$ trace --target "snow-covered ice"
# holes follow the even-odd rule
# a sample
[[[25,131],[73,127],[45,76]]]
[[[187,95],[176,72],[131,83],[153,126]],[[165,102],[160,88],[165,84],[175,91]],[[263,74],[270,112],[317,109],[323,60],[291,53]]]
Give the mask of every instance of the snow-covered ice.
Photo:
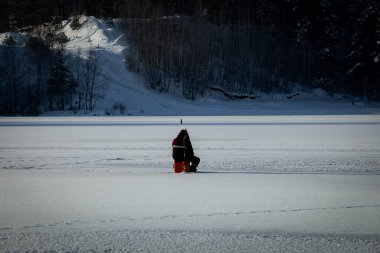
[[[180,130],[179,117],[103,117],[75,118],[66,117],[28,118],[0,118],[0,252],[48,251],[59,252],[107,251],[216,252],[267,251],[334,252],[379,252],[380,245],[380,117],[375,115],[336,116],[268,116],[234,117],[182,117],[191,136],[195,152],[202,160],[197,174],[173,174],[170,142]]]

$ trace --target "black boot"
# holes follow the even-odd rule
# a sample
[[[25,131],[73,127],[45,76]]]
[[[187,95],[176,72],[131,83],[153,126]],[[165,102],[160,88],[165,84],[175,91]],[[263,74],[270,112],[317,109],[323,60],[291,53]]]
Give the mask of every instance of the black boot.
[[[197,172],[196,166],[191,165],[190,168],[189,172],[195,172],[193,173]]]

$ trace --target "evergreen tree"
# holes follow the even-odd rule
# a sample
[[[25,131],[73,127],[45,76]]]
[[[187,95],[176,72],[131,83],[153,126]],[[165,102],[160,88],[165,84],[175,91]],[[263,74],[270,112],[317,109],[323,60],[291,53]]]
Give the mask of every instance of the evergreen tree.
[[[355,8],[358,12],[358,18],[353,30],[352,41],[352,50],[349,56],[349,69],[348,74],[350,79],[354,94],[361,94],[367,102],[367,98],[380,98],[380,64],[379,60],[380,52],[380,20],[379,16],[380,10],[380,3],[377,1],[369,0],[363,1],[357,1]]]
[[[61,50],[58,50],[55,57],[55,62],[51,72],[50,77],[48,81],[49,110],[65,110],[67,101],[72,107],[73,98],[73,94],[77,87],[75,80],[72,74],[65,65],[65,59],[63,54]]]

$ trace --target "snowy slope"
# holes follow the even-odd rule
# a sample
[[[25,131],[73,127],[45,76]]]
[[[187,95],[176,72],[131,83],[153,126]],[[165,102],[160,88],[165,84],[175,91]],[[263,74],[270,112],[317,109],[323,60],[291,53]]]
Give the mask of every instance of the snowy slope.
[[[128,45],[119,21],[114,20],[114,27],[109,27],[105,21],[91,17],[82,16],[80,20],[81,26],[80,30],[72,30],[68,22],[64,23],[63,31],[70,40],[65,47],[68,51],[74,53],[79,47],[83,50],[94,48],[100,52],[102,72],[108,86],[105,99],[97,102],[94,114],[99,115],[104,115],[104,111],[111,109],[114,104],[118,102],[123,103],[126,107],[126,113],[130,115],[158,115],[162,116],[169,115],[257,115],[290,114],[349,114],[380,113],[379,105],[373,104],[371,109],[365,109],[363,103],[359,101],[353,105],[350,98],[342,98],[342,94],[334,98],[321,89],[317,89],[310,92],[297,91],[296,93],[286,94],[266,95],[262,94],[254,101],[249,99],[237,101],[228,100],[219,93],[212,91],[206,92],[205,96],[194,101],[185,100],[182,96],[176,97],[171,94],[162,94],[148,88],[142,77],[127,70],[123,61]],[[70,111],[62,114],[48,113],[44,115],[70,115]]]
[[[178,102],[154,91],[146,88],[145,83],[141,76],[130,72],[126,68],[124,62],[125,53],[128,46],[120,25],[115,19],[113,28],[109,27],[104,20],[100,20],[93,17],[82,16],[79,21],[82,25],[80,29],[76,30],[72,30],[68,22],[64,25],[63,31],[70,40],[66,45],[66,49],[70,52],[75,53],[77,49],[86,50],[93,48],[100,52],[102,73],[109,87],[106,93],[105,99],[99,101],[95,109],[97,114],[104,115],[104,110],[111,109],[113,104],[120,102],[126,106],[126,113],[136,115],[174,115],[181,114],[182,111],[192,111],[194,107],[185,102],[178,105]]]
[[[341,114],[380,114],[380,104],[374,102],[366,109],[360,98],[350,98],[341,94],[330,95],[321,89],[307,91],[296,89],[288,94],[259,94],[255,100],[248,99],[236,100],[227,99],[221,92],[206,90],[205,94],[194,101],[187,100],[181,95],[176,95],[165,93],[160,93],[149,88],[141,75],[131,72],[125,67],[124,60],[128,48],[128,44],[119,20],[114,20],[114,24],[111,28],[106,21],[93,17],[81,16],[79,20],[80,28],[74,31],[70,26],[70,20],[64,21],[62,31],[70,40],[66,45],[66,52],[75,55],[78,49],[82,51],[93,49],[99,52],[100,60],[101,75],[108,88],[105,93],[105,98],[97,101],[93,112],[84,112],[74,113],[69,111],[61,112],[49,112],[42,114],[46,116],[77,115],[105,115],[105,111],[110,112],[114,104],[121,103],[126,107],[125,114],[130,115],[167,116],[190,115],[194,116],[201,115],[274,115]],[[2,33],[0,37],[0,46],[8,36],[12,35],[18,45],[24,46],[28,35],[13,33]],[[111,113],[116,116],[119,113]]]

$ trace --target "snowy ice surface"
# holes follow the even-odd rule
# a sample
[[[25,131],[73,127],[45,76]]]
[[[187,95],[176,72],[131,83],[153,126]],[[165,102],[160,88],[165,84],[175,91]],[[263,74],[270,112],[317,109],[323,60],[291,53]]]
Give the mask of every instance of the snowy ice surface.
[[[30,251],[77,252],[89,251],[106,252],[118,251],[203,252],[284,252],[380,252],[380,117],[375,115],[313,116],[182,117],[191,137],[196,154],[201,158],[198,174],[173,174],[170,142],[180,129],[178,117],[88,117],[0,118],[0,252],[23,252]]]

